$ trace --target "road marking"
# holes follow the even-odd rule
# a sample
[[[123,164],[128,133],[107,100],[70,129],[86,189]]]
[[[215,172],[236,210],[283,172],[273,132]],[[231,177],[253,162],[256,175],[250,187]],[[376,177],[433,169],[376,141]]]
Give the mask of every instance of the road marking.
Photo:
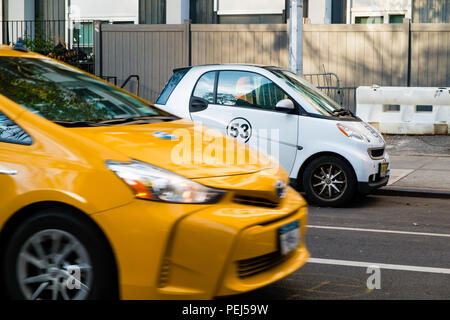
[[[307,228],[324,229],[336,230],[353,231],[365,232],[384,233],[400,234],[413,235],[424,236],[445,237],[449,237],[450,239],[450,234],[430,233],[415,232],[405,231],[390,230],[372,229],[357,228],[345,227],[323,226],[311,225],[307,225]]]
[[[378,267],[381,269],[399,270],[404,271],[422,272],[429,273],[450,274],[450,269],[442,268],[427,267],[417,266],[399,265],[391,264],[386,264],[370,262],[364,262],[341,260],[330,259],[314,258],[309,258],[308,263],[324,264],[345,266],[362,267],[366,268],[369,267]]]

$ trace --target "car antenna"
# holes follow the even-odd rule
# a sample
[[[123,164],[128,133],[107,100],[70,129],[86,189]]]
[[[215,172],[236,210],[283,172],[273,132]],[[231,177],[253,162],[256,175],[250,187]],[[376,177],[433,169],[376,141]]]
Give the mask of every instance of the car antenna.
[[[28,52],[28,51],[23,42],[23,39],[20,37],[19,36],[17,43],[14,45],[13,50],[24,52]]]

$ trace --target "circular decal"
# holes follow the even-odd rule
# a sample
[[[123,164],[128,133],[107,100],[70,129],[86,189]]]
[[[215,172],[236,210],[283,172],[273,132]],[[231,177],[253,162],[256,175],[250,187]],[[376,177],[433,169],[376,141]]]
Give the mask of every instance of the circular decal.
[[[227,127],[227,134],[241,142],[248,142],[251,137],[252,133],[252,127],[249,121],[244,118],[240,117],[237,117],[230,121],[230,122]]]

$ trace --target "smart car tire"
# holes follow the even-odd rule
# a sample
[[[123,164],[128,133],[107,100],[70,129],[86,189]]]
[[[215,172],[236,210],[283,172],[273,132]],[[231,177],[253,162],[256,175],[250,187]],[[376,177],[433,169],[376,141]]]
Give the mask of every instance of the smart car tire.
[[[23,222],[16,228],[7,242],[4,259],[2,259],[3,281],[5,285],[7,297],[14,300],[29,299],[72,299],[76,300],[93,299],[112,299],[117,298],[117,281],[110,251],[103,236],[93,223],[79,213],[75,213],[65,209],[46,209],[38,212]]]
[[[334,156],[321,156],[308,164],[301,178],[303,188],[309,201],[322,206],[332,206],[336,207],[341,206],[349,202],[354,196],[356,188],[356,179],[353,170],[349,164],[344,160]]]

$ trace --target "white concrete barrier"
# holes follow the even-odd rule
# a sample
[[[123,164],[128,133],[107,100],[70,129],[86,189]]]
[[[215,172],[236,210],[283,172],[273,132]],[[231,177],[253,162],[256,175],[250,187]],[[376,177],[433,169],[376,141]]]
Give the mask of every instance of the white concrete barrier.
[[[420,87],[395,87],[363,86],[356,89],[356,112],[357,116],[377,128],[380,132],[388,134],[410,134],[415,135],[438,134],[445,135],[450,133],[450,88]]]

